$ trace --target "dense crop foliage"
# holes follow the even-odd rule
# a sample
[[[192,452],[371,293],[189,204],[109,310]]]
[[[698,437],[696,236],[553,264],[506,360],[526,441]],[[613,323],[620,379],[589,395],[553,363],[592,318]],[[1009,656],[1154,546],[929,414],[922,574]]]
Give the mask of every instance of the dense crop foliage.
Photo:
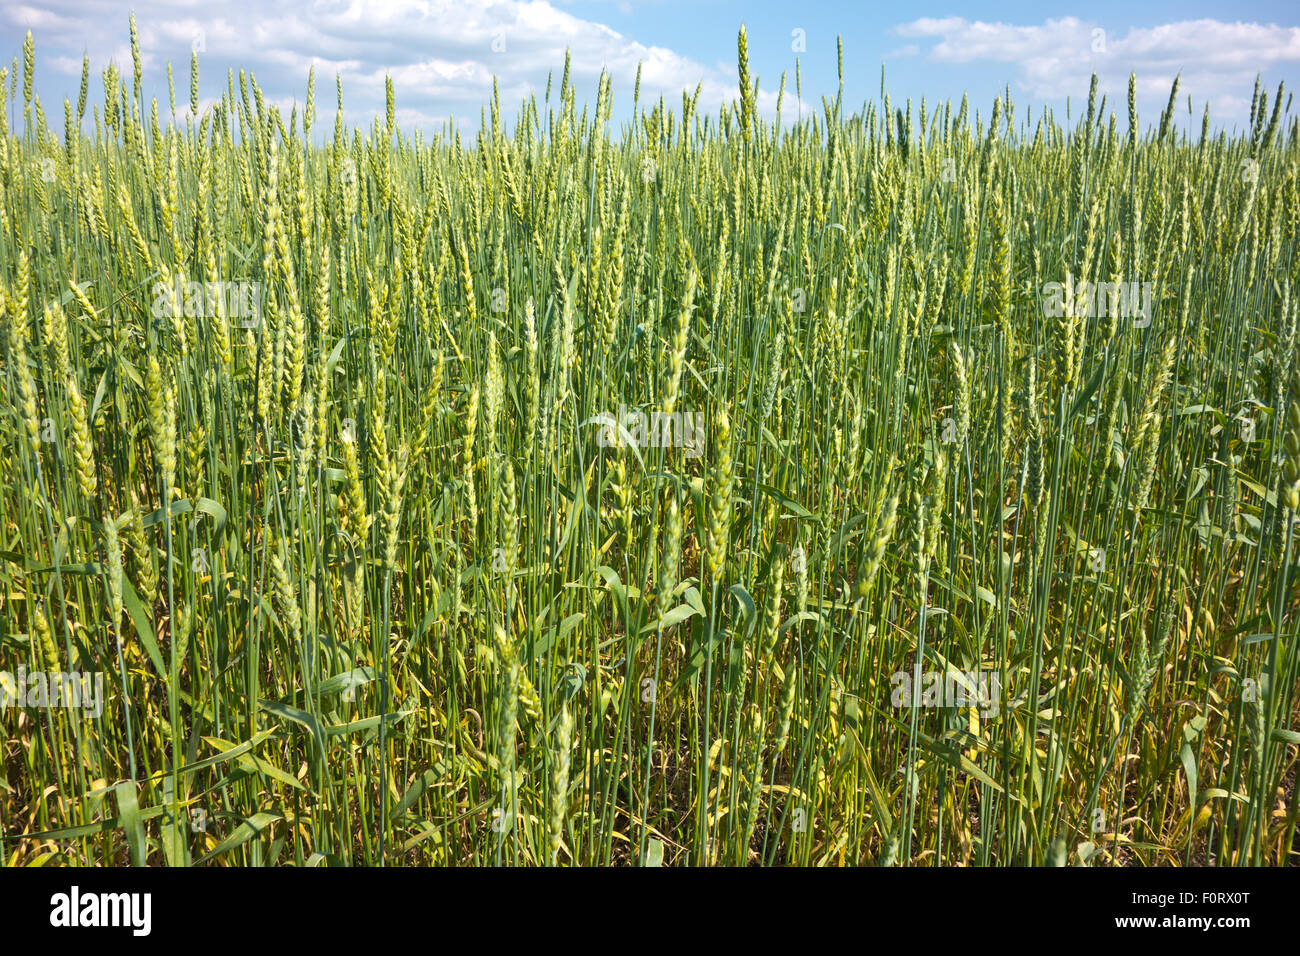
[[[54,137],[33,91],[34,47],[7,79],[0,141],[0,671],[102,673],[103,710],[18,706],[1,709],[0,854],[7,863],[481,863],[1282,864],[1291,859],[1297,816],[1295,511],[1300,470],[1296,126],[1258,89],[1246,133],[1184,132],[1175,94],[1157,125],[1107,114],[1105,100],[1065,125],[999,100],[983,121],[966,106],[871,105],[851,117],[839,98],[797,121],[757,118],[741,34],[740,102],[702,116],[696,100],[635,106],[635,121],[613,130],[608,81],[589,112],[565,75],[507,125],[496,101],[477,135],[407,136],[388,117],[321,137],[311,83],[303,112],[282,113],[241,73],[200,116],[196,59],[188,112],[144,102],[138,53],[133,77],[106,70],[102,103],[65,103],[69,135]]]

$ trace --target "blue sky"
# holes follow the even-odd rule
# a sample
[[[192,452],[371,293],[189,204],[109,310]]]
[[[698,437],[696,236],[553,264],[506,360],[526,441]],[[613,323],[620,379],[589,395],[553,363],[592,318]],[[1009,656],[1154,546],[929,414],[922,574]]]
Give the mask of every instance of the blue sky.
[[[473,130],[497,77],[508,114],[525,94],[544,91],[548,69],[554,68],[557,87],[566,47],[572,51],[574,76],[581,94],[591,97],[602,66],[613,75],[617,121],[629,117],[636,64],[644,61],[642,101],[662,94],[678,108],[682,89],[702,84],[701,105],[711,111],[736,94],[736,33],[742,21],[748,28],[751,72],[762,80],[759,109],[771,116],[782,70],[790,77],[784,115],[794,114],[793,78],[796,56],[801,62],[805,108],[836,91],[836,34],[844,36],[846,102],[851,111],[879,93],[882,62],[892,99],[931,105],[969,93],[972,107],[986,117],[993,98],[1010,85],[1018,119],[1046,105],[1063,115],[1067,95],[1077,115],[1094,69],[1122,121],[1128,74],[1137,71],[1143,123],[1156,120],[1175,74],[1181,73],[1180,116],[1186,122],[1186,96],[1193,98],[1196,129],[1206,101],[1217,126],[1244,125],[1257,72],[1272,94],[1280,80],[1293,90],[1300,81],[1300,18],[1290,4],[1249,2],[1118,3],[978,2],[956,6],[922,3],[910,8],[852,3],[741,2],[722,0],[255,0],[226,5],[187,0],[142,0],[131,5],[95,0],[49,0],[39,3],[10,3],[0,10],[0,51],[6,60],[21,53],[22,35],[31,28],[37,44],[37,89],[52,124],[61,127],[62,99],[76,96],[83,52],[92,57],[92,104],[103,100],[98,76],[110,56],[130,74],[127,14],[134,8],[139,24],[147,90],[166,114],[166,61],[176,72],[178,111],[186,110],[190,50],[199,47],[203,104],[219,99],[228,67],[252,69],[268,99],[286,107],[304,98],[308,67],[317,65],[318,130],[333,129],[334,74],[343,76],[348,122],[364,124],[383,108],[384,75],[395,78],[399,118],[404,128],[435,130],[451,116]]]

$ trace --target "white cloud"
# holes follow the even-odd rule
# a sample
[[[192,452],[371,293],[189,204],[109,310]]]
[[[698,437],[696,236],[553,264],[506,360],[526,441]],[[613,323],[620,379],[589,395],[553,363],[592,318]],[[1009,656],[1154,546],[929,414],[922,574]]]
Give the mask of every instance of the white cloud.
[[[111,55],[128,77],[131,66],[126,44],[129,12],[135,11],[145,68],[145,85],[161,99],[165,96],[165,63],[170,60],[176,73],[178,99],[188,100],[188,63],[192,46],[198,39],[202,93],[220,95],[229,68],[253,73],[269,101],[303,101],[308,69],[316,67],[319,116],[331,127],[334,73],[342,76],[348,120],[362,120],[384,110],[384,76],[393,75],[399,111],[409,117],[476,116],[492,95],[493,76],[497,76],[504,111],[509,115],[530,91],[542,97],[549,72],[553,72],[552,103],[558,93],[566,48],[572,52],[571,76],[582,100],[592,100],[600,70],[609,70],[621,107],[629,106],[638,63],[642,63],[641,102],[662,96],[679,106],[682,91],[702,86],[700,109],[710,111],[738,95],[734,70],[701,64],[670,49],[642,44],[600,23],[578,17],[543,0],[246,0],[235,17],[196,1],[136,0],[131,6],[92,0],[49,0],[40,8],[13,5],[0,12],[0,22],[33,29],[37,42],[38,89],[42,67],[55,74],[79,73],[81,52],[88,51],[96,77]],[[761,94],[758,107],[769,115],[775,108],[775,92]]]
[[[1244,120],[1248,113],[1249,97],[1256,74],[1294,69],[1300,61],[1300,28],[1206,19],[1191,20],[1123,31],[1108,30],[1103,24],[1072,17],[1048,19],[1040,25],[993,23],[953,17],[940,19],[922,18],[897,26],[899,36],[937,41],[928,48],[928,58],[941,63],[966,64],[984,61],[1017,65],[1019,86],[1033,98],[1050,99],[1086,95],[1091,74],[1097,72],[1101,91],[1113,98],[1126,94],[1129,73],[1137,73],[1139,97],[1144,100],[1165,99],[1175,76],[1181,74],[1180,103],[1189,94],[1198,105],[1208,101],[1219,120]]]

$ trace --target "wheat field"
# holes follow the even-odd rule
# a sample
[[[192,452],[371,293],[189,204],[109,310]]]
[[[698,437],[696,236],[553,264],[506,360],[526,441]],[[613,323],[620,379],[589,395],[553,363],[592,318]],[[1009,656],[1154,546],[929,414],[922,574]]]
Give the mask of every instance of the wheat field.
[[[243,73],[211,78],[191,59],[189,101],[146,102],[133,20],[133,62],[83,80],[56,136],[35,91],[33,36],[0,80],[0,729],[0,857],[6,865],[1294,865],[1297,859],[1297,509],[1300,504],[1297,129],[1285,91],[1256,88],[1249,129],[1225,132],[1175,89],[1155,122],[1090,91],[1085,115],[1020,112],[1008,94],[990,106],[830,99],[793,117],[802,77],[781,78],[783,115],[761,118],[740,32],[737,101],[709,115],[693,96],[649,102],[602,79],[595,104],[578,103],[567,65],[510,117],[495,97],[474,135],[405,133],[394,123],[398,88],[369,128],[344,127],[318,127],[316,76],[287,116]],[[67,707],[70,675],[98,675],[100,692]],[[632,103],[632,121],[612,122],[615,96]]]

